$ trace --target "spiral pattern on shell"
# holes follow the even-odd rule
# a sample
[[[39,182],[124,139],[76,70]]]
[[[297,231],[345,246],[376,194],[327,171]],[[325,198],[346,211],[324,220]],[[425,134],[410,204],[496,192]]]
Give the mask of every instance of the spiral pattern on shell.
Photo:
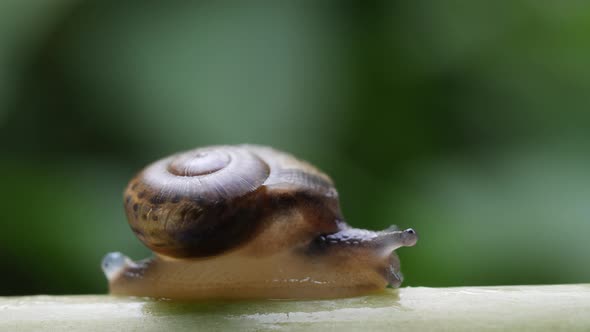
[[[263,146],[241,145],[237,146],[212,146],[179,153],[155,162],[147,167],[131,180],[125,192],[125,207],[128,220],[133,231],[144,244],[159,254],[172,257],[201,257],[215,255],[244,243],[257,233],[268,216],[298,204],[313,206],[319,201],[322,208],[329,212],[320,212],[319,224],[327,224],[320,231],[337,230],[337,221],[340,217],[337,193],[330,178],[311,165],[288,154]]]

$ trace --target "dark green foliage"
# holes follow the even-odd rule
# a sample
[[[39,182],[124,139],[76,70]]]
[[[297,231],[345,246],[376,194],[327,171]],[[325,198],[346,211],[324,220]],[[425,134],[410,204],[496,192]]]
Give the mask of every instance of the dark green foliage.
[[[281,2],[233,5],[132,1],[38,2],[10,0],[0,3],[0,202],[1,214],[0,249],[0,294],[104,292],[107,288],[98,264],[107,251],[122,251],[137,259],[149,255],[125,223],[121,194],[129,178],[149,162],[176,151],[204,145],[247,142],[274,146],[306,159],[332,175],[339,190],[344,214],[351,225],[379,229],[393,224],[417,229],[421,237],[417,247],[399,250],[406,285],[434,286],[587,282],[590,278],[589,252],[590,142],[590,42],[590,4],[582,1],[558,2],[515,1],[509,2],[432,1],[386,2]]]

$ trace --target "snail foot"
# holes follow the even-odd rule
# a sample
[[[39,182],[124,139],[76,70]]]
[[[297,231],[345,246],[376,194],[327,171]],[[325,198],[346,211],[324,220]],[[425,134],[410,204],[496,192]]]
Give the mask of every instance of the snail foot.
[[[112,252],[107,254],[106,254],[102,260],[101,265],[103,272],[109,281],[113,280],[125,270],[129,265],[134,264],[130,258],[119,252]]]

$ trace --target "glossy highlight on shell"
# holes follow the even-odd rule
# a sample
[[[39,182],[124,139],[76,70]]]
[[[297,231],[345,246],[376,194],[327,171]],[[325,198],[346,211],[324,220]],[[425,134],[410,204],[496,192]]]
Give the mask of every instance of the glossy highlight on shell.
[[[399,286],[401,279],[398,256],[392,251],[399,247],[414,245],[418,237],[413,230],[400,231],[395,229],[375,232],[351,228],[344,220],[340,210],[338,194],[330,178],[313,166],[288,154],[264,146],[241,145],[204,147],[176,154],[150,164],[130,181],[124,195],[125,209],[130,227],[137,237],[156,254],[153,258],[135,263],[120,253],[110,253],[103,261],[103,269],[109,280],[111,293],[172,298],[276,298],[349,296],[380,289],[389,284]],[[284,280],[301,280],[294,283]]]

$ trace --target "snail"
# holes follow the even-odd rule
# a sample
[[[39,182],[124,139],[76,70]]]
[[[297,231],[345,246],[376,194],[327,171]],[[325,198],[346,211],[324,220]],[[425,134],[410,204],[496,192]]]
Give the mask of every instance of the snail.
[[[355,296],[381,290],[388,285],[398,288],[402,281],[399,259],[394,250],[403,246],[414,246],[418,235],[413,229],[399,230],[393,227],[377,232],[349,227],[340,211],[338,194],[331,179],[315,167],[288,154],[268,147],[252,145],[204,147],[176,154],[149,165],[130,181],[124,193],[124,205],[129,225],[139,240],[154,252],[154,257],[135,262],[118,252],[107,254],[101,264],[108,281],[110,294],[181,299],[298,298],[329,298]]]

